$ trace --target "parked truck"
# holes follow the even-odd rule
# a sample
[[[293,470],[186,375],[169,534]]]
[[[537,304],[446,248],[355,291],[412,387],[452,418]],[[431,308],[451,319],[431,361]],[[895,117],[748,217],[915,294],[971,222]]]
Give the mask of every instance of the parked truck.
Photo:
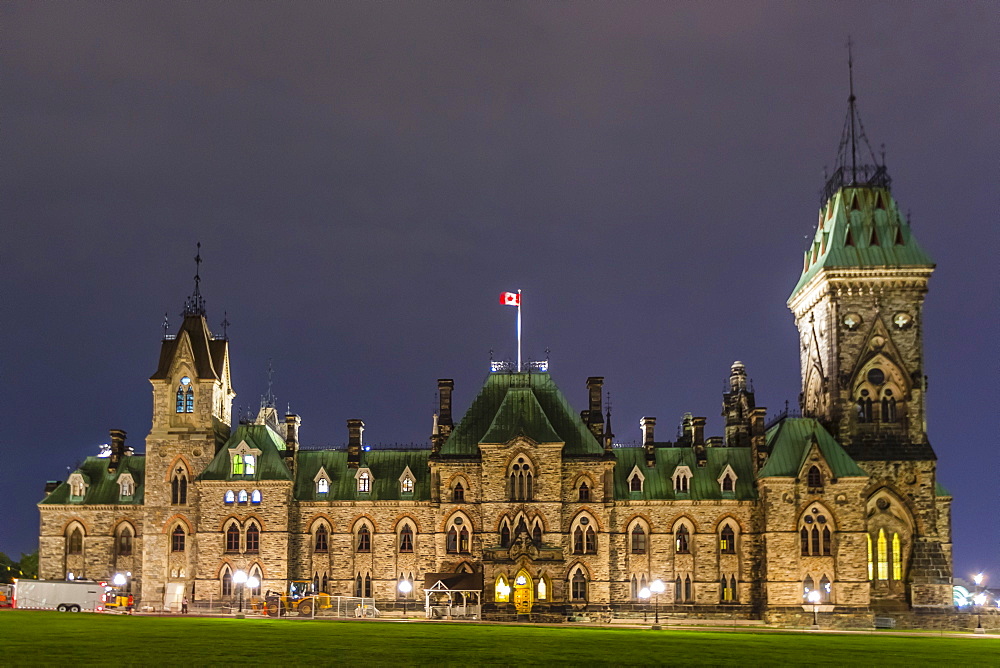
[[[104,610],[104,596],[106,588],[103,583],[91,581],[55,581],[19,579],[15,580],[13,598],[15,608],[28,609],[57,610],[61,612],[74,612],[87,611],[100,612]]]

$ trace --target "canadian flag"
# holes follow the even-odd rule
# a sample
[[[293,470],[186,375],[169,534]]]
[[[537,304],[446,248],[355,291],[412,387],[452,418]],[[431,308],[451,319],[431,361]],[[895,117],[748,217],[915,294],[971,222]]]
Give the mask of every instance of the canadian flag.
[[[511,292],[501,292],[499,300],[501,305],[505,305],[516,306],[520,306],[520,294]]]

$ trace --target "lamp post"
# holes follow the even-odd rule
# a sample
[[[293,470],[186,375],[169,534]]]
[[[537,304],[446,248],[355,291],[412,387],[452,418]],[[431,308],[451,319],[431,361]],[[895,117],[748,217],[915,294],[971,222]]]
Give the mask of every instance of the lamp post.
[[[237,570],[233,575],[233,582],[239,586],[239,613],[242,613],[243,609],[243,591],[248,580],[247,573],[242,570]]]
[[[984,577],[982,571],[973,576],[973,579],[976,586],[976,594],[973,598],[973,601],[977,607],[977,626],[974,630],[974,633],[979,634],[984,634],[985,631],[981,623],[981,609],[986,597],[981,591],[981,587]]]
[[[654,625],[655,629],[659,630],[658,605],[658,597],[665,589],[665,585],[662,580],[656,578],[650,585],[650,590],[655,596],[654,612],[655,616]]]
[[[813,623],[812,627],[814,630],[819,628],[817,610],[818,612],[818,604],[821,598],[821,593],[817,588],[808,593],[807,597],[810,603],[812,603],[813,609]]]
[[[644,624],[647,620],[647,611],[648,599],[651,594],[649,588],[643,587],[637,594],[638,597],[643,600],[644,604],[643,610],[644,614]]]
[[[404,620],[406,617],[406,602],[407,597],[413,588],[412,584],[406,579],[402,579],[398,585],[398,589],[401,594],[403,598],[403,614]]]

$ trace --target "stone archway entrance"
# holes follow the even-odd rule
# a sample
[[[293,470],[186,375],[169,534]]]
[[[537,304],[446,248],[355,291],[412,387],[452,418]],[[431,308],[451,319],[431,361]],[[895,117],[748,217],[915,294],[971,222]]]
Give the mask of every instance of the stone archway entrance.
[[[527,614],[531,612],[534,600],[534,585],[532,579],[525,569],[521,569],[514,578],[514,603],[518,614]]]

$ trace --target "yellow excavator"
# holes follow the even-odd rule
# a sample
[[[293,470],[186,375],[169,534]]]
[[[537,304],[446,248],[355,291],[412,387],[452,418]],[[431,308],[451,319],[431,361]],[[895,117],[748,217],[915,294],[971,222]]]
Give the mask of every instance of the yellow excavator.
[[[300,616],[311,616],[315,610],[327,609],[331,607],[331,595],[322,592],[317,594],[313,594],[313,582],[309,580],[297,580],[289,582],[287,592],[281,593],[268,590],[261,612],[271,617],[296,613]]]

